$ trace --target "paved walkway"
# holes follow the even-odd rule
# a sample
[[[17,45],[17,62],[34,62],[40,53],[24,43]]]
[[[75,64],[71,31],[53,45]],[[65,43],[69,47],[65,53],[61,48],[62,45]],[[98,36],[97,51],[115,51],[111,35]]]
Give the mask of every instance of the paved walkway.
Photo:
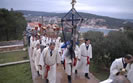
[[[99,81],[91,74],[90,73],[90,78],[92,79],[89,80],[84,77],[84,75],[79,72],[77,76],[73,75],[72,78],[72,83],[99,83]],[[67,75],[65,73],[62,65],[58,65],[60,66],[57,66],[57,71],[56,75],[57,73],[56,78],[56,83],[68,83],[67,80]],[[31,56],[28,57],[30,57],[30,61],[32,74],[33,83],[45,83],[45,80],[42,80],[41,77],[38,77],[36,71],[35,73],[35,68],[33,62],[31,60]],[[30,53],[30,49],[29,51],[29,55],[32,55]]]

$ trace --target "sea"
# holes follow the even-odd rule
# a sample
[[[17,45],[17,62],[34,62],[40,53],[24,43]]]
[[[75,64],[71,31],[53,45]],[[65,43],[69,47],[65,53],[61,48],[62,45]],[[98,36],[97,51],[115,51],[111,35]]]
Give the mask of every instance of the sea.
[[[82,33],[90,31],[95,31],[104,33],[104,35],[106,35],[111,31],[119,31],[119,29],[111,29],[99,28],[87,28],[83,27],[81,28],[80,29],[81,34]]]

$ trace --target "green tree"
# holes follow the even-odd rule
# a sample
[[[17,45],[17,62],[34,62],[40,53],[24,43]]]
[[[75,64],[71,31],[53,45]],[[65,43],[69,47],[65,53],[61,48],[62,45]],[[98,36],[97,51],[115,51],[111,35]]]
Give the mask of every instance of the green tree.
[[[13,11],[9,11],[5,9],[0,9],[0,32],[1,30],[0,37],[0,41],[11,40],[21,39],[22,37],[22,32],[25,30],[26,26],[26,21],[24,17],[22,16],[24,15],[18,12]]]

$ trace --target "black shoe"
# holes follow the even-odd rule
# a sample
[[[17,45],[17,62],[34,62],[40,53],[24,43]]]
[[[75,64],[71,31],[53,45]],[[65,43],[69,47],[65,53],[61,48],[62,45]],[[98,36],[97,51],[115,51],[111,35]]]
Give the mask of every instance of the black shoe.
[[[89,78],[88,73],[85,73],[85,77],[88,79],[90,79],[90,76]]]
[[[79,71],[75,70],[75,74],[79,73],[77,72]]]
[[[68,74],[68,83],[72,83],[71,78],[70,74],[69,76]]]
[[[37,75],[40,76],[39,71],[37,71]]]
[[[48,83],[48,79],[46,79],[46,83]]]

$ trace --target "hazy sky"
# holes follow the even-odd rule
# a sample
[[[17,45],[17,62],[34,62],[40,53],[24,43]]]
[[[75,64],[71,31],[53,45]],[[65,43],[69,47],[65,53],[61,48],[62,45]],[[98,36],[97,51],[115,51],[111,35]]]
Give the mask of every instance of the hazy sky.
[[[133,19],[133,0],[77,0],[77,3],[75,7],[77,10],[77,11],[89,13],[100,15],[114,17],[118,18]],[[54,12],[67,12],[69,11],[71,7],[70,2],[71,4],[71,0],[0,0],[0,8],[9,8],[7,9],[13,8],[15,10],[30,10],[37,11]]]

